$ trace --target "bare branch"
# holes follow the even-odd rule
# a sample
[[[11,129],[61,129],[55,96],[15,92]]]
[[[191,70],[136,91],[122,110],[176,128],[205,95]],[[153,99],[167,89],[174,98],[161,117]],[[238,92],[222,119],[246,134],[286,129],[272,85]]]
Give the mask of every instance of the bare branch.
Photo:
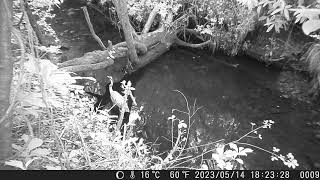
[[[160,6],[155,6],[151,12],[145,25],[143,29],[142,34],[144,34],[148,33],[150,29],[155,17],[156,17],[157,14],[160,9]]]
[[[112,20],[100,9],[98,9],[100,8],[95,5],[89,2],[88,1],[87,6],[88,6],[94,9],[102,15],[105,16],[103,17],[107,19],[107,20],[111,22]]]
[[[24,18],[25,13],[23,11],[19,21],[16,26],[19,27],[22,22]]]
[[[197,44],[188,43],[184,41],[183,41],[177,37],[175,40],[175,42],[177,45],[189,47],[194,48],[202,48],[210,44],[213,44],[212,40],[209,40],[205,42]]]
[[[85,7],[82,7],[85,17],[86,20],[91,33],[93,37],[98,43],[103,50],[106,50],[107,49],[99,37],[96,35],[91,22],[90,19],[87,9],[87,7],[83,6]]]

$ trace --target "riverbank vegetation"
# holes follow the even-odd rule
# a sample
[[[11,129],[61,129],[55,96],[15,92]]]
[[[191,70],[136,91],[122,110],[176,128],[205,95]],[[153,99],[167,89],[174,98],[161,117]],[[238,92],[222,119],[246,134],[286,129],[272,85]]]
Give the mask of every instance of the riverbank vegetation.
[[[167,118],[171,123],[171,146],[168,151],[158,153],[143,135],[144,118],[140,113],[143,108],[138,106],[130,112],[129,120],[121,129],[114,127],[119,117],[111,115],[109,107],[97,112],[93,111],[94,99],[90,99],[83,89],[82,85],[77,84],[77,80],[96,81],[91,77],[77,77],[73,72],[106,68],[106,73],[118,81],[126,74],[137,70],[149,63],[174,46],[183,46],[191,48],[205,48],[212,51],[222,51],[229,55],[235,55],[250,48],[250,42],[246,40],[247,34],[262,24],[269,31],[278,32],[297,22],[305,34],[318,38],[317,31],[320,27],[319,22],[319,2],[274,0],[188,1],[159,1],[143,0],[85,1],[85,5],[101,13],[123,33],[126,41],[113,45],[109,40],[107,48],[94,31],[87,10],[83,8],[91,33],[102,49],[87,53],[82,57],[61,62],[58,55],[61,51],[58,38],[47,20],[53,17],[52,8],[59,8],[61,1],[35,0],[30,1],[18,0],[5,0],[0,2],[0,25],[1,29],[0,33],[1,105],[0,145],[1,163],[21,169],[171,169],[246,169],[243,157],[257,151],[264,151],[272,160],[281,160],[283,164],[292,169],[300,166],[292,153],[280,154],[277,147],[265,149],[247,142],[248,138],[262,139],[261,131],[270,128],[275,122],[271,120],[264,120],[262,125],[251,124],[251,130],[239,138],[228,140],[223,139],[209,144],[193,145],[189,138],[194,116],[199,108],[190,104],[182,92],[177,91],[185,101],[186,106],[184,110],[172,109],[172,116]],[[310,73],[314,76],[314,92],[318,91],[320,78],[319,45],[317,40],[309,45],[303,57],[309,64]],[[185,119],[180,118],[179,114],[187,115]]]

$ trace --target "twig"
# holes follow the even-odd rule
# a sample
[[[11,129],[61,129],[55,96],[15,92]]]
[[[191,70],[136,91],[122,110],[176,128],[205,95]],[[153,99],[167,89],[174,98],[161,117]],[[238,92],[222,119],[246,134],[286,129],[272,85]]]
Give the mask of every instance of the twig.
[[[23,12],[21,16],[19,21],[16,26],[19,27],[23,20],[25,13]]]
[[[123,143],[125,141],[126,137],[127,129],[128,129],[126,124],[124,124],[123,139],[122,137]]]

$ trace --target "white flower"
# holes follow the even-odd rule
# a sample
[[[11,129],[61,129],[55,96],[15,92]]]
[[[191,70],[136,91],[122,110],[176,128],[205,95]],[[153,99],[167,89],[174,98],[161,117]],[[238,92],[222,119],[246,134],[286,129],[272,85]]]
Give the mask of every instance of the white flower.
[[[275,156],[271,156],[271,161],[274,161],[279,159]]]
[[[183,122],[185,121],[180,121],[178,125],[179,130],[180,129],[185,128],[187,128],[187,124],[185,123]]]
[[[276,153],[280,151],[280,149],[275,147],[273,147],[273,152],[277,152]]]
[[[200,169],[203,170],[209,170],[209,168],[206,164],[202,164]]]
[[[226,163],[224,168],[227,170],[232,170],[233,168],[233,164],[232,166],[231,162],[228,162]]]
[[[288,167],[290,168],[291,167],[294,169],[296,169],[294,168],[300,165],[298,164],[297,160],[293,159],[295,160],[293,160],[288,163]]]
[[[285,161],[285,157],[284,156],[280,154],[278,158],[282,160],[283,161]]]
[[[294,157],[292,153],[288,153],[287,156],[289,159],[294,159]]]
[[[292,160],[284,161],[284,164],[290,168],[296,169],[294,168],[300,165],[298,163],[297,160],[294,159]]]
[[[261,127],[266,128],[271,128],[271,125],[274,124],[274,121],[270,120],[264,120],[263,123],[264,125]]]
[[[175,115],[171,115],[173,116],[168,117],[168,120],[173,120],[177,117]]]

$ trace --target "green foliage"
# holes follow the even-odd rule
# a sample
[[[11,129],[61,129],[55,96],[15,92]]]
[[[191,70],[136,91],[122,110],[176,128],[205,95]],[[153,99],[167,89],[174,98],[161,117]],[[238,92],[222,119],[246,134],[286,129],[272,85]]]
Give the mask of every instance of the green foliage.
[[[51,44],[59,43],[57,42],[59,41],[55,32],[50,25],[49,20],[55,17],[55,14],[51,13],[52,12],[54,7],[55,7],[59,8],[61,3],[60,0],[30,0],[32,1],[28,1],[28,6],[32,12],[32,14],[36,16],[37,21],[36,22],[41,29],[39,30],[43,31],[42,33],[54,38],[55,43],[52,42]],[[15,14],[15,16],[21,17],[20,14]],[[16,1],[18,0],[14,0]]]
[[[318,43],[313,43],[308,49],[306,53],[304,54],[303,59],[307,61],[309,65],[309,71],[313,73],[314,74],[314,78],[312,83],[313,85],[310,91],[310,94],[317,95],[319,95],[320,81],[320,44]]]
[[[146,21],[150,12],[155,8],[153,7],[158,7],[160,8],[160,12],[159,13],[162,19],[166,17],[169,11],[171,11],[175,13],[173,14],[177,14],[178,9],[183,5],[179,3],[183,2],[179,0],[169,1],[159,1],[147,0],[143,1],[139,0],[129,0],[128,3],[128,11],[130,16],[135,17],[133,18],[139,22]]]
[[[14,131],[19,132],[24,132],[28,129],[30,135],[23,134],[18,136],[13,146],[17,155],[6,162],[7,165],[13,166],[22,169],[53,169],[57,170],[66,169],[145,169],[149,161],[149,152],[148,148],[142,139],[131,136],[132,126],[128,125],[123,136],[119,131],[115,131],[114,116],[109,115],[108,109],[97,113],[91,111],[94,101],[83,95],[82,86],[73,86],[67,83],[70,77],[69,73],[60,72],[58,77],[54,77],[50,76],[49,81],[44,81],[45,87],[45,91],[49,94],[46,99],[48,103],[46,107],[41,95],[41,93],[37,91],[32,93],[39,93],[39,99],[29,96],[22,100],[18,99],[22,106],[17,106],[14,124]],[[39,111],[22,115],[22,109],[26,110],[31,107]],[[36,89],[40,90],[38,81],[32,80],[30,84]],[[28,63],[28,70],[35,70],[36,63]],[[135,115],[130,116],[130,122],[140,117],[136,112]],[[47,66],[54,67],[51,63],[41,66],[51,69]],[[21,125],[26,117],[28,126]],[[59,70],[55,73],[49,70],[48,74],[55,76]],[[49,92],[53,92],[59,97],[51,97]],[[58,105],[52,103],[52,100],[61,101]],[[50,112],[44,111],[48,106],[51,110]],[[25,104],[27,98],[29,105]],[[57,87],[61,90],[54,89]]]
[[[79,91],[81,87],[73,85],[79,77],[72,77],[68,72],[59,71],[57,66],[53,64],[48,60],[41,60],[37,59],[30,55],[28,57],[29,60],[21,67],[25,69],[25,72],[22,77],[15,77],[18,78],[22,78],[21,91],[18,95],[17,99],[20,103],[22,109],[27,110],[38,116],[37,110],[44,108],[48,105],[57,108],[63,108],[63,104],[69,100],[68,97],[69,92],[71,89]],[[46,100],[43,99],[43,92],[46,96]],[[40,78],[44,83],[39,82]],[[18,81],[18,79],[15,80]],[[45,90],[45,92],[42,91]]]
[[[143,27],[147,20],[149,16],[149,15],[155,7],[160,8],[159,13],[158,11],[159,16],[156,16],[155,20],[153,22],[153,27],[155,27],[159,22],[166,23],[161,21],[168,16],[169,12],[171,12],[175,15],[177,15],[179,10],[183,4],[183,1],[179,0],[170,1],[152,0],[130,0],[126,3],[128,3],[128,13],[131,19],[131,21],[134,25],[135,29],[139,31],[142,31]],[[116,16],[116,12],[114,7],[110,7],[111,11],[111,18],[117,26],[120,26],[118,18]],[[164,25],[170,26],[170,24],[166,24]],[[105,1],[106,4],[109,1]]]
[[[273,1],[267,0],[262,0],[258,3],[257,8],[257,13],[260,14],[262,10],[264,15],[260,17],[259,20],[264,20],[266,21],[265,26],[267,26],[268,27],[267,32],[272,31],[270,30],[275,29],[276,32],[280,32],[281,27],[282,28],[287,28],[287,24],[290,19],[289,13],[289,9],[293,6],[291,5],[287,5],[285,1],[283,0],[271,0]]]
[[[294,22],[298,23],[296,22],[302,23],[302,29],[305,34],[308,35],[311,33],[320,29],[320,21],[319,17],[320,13],[320,9],[315,9],[311,8],[309,9],[302,7],[302,9],[294,9],[292,10],[296,12],[294,14],[296,17],[296,21]],[[319,35],[311,35],[311,36],[316,38],[320,40]],[[320,7],[320,4],[319,5]]]
[[[318,9],[320,5],[318,1],[314,2],[310,6],[306,7],[301,5],[297,6],[296,4],[289,4],[284,0],[259,0],[257,7],[257,13],[262,16],[258,19],[261,21],[265,21],[265,26],[268,26],[267,32],[271,31],[274,28],[276,32],[280,32],[280,29],[284,28],[285,29],[287,28],[288,24],[294,17],[295,19],[294,23],[298,23],[302,24],[303,32],[307,35],[319,29],[320,29],[320,19],[319,21],[320,10]],[[294,12],[292,13],[289,12]]]
[[[213,1],[206,0],[202,2],[197,1],[194,5],[196,14],[200,20],[202,18],[206,20],[199,23],[196,30],[202,34],[208,39],[212,38],[212,39],[216,40],[220,48],[221,48],[231,55],[235,55],[239,50],[246,36],[249,31],[253,30],[254,24],[254,13],[250,10],[251,6],[243,1],[239,2],[235,1],[225,1],[221,0]],[[244,4],[249,5],[249,7],[241,5]]]
[[[256,1],[225,1],[221,0],[213,1],[209,0],[199,1],[179,0],[169,1],[134,0],[128,0],[128,11],[136,30],[141,31],[149,16],[153,9],[158,8],[160,9],[152,24],[152,27],[156,27],[160,24],[170,28],[174,24],[167,24],[169,23],[163,20],[171,14],[176,18],[184,15],[189,16],[196,16],[195,22],[197,25],[196,30],[202,35],[202,39],[207,40],[211,39],[217,42],[218,46],[230,54],[235,55],[240,49],[245,37],[250,30],[252,30],[255,22],[254,18],[255,14],[251,10]],[[111,17],[116,25],[119,27],[118,20],[115,15],[115,9],[111,7]],[[172,27],[176,29],[181,27]]]
[[[316,73],[320,72],[320,44],[315,43],[311,45],[308,49],[308,50],[305,55],[307,57],[305,57],[306,59],[309,63],[309,70],[312,72]]]
[[[16,167],[23,170],[27,170],[29,165],[35,160],[39,159],[48,155],[51,153],[49,149],[47,148],[41,148],[39,147],[43,145],[43,140],[42,140],[38,138],[33,138],[25,134],[20,138],[24,141],[24,142],[26,146],[24,147],[18,146],[20,145],[12,144],[12,146],[13,148],[21,153],[19,158],[23,160],[10,160],[5,162],[6,165],[8,165]]]

